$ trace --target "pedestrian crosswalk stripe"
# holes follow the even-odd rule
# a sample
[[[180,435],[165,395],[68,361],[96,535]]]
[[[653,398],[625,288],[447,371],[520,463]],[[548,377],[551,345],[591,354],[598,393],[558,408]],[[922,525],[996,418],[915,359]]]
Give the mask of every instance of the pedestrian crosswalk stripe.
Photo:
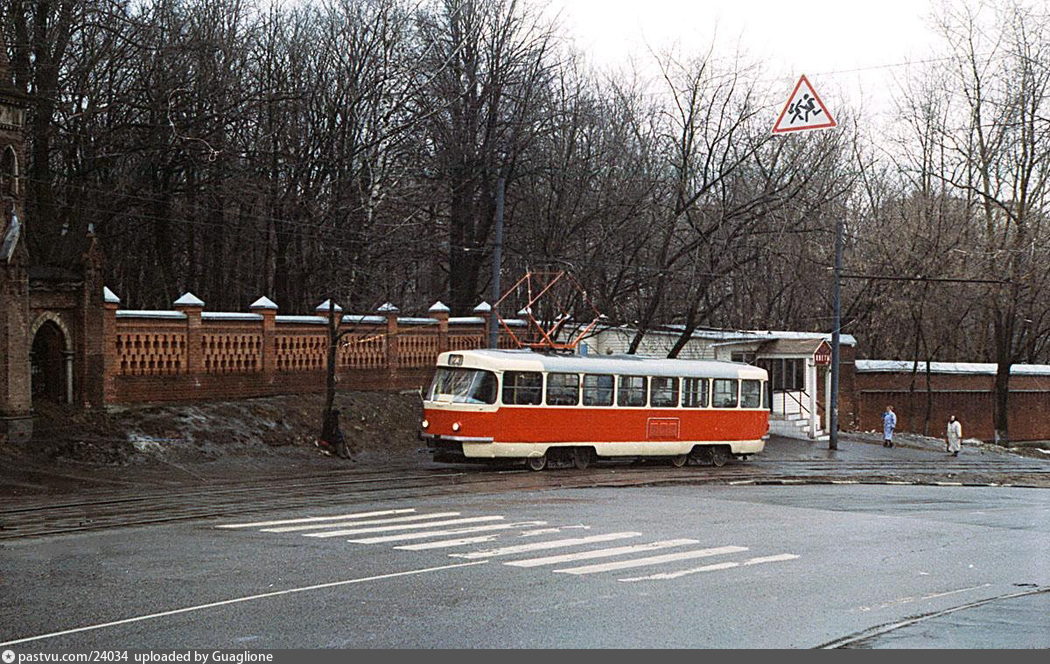
[[[663,573],[640,577],[618,579],[622,582],[633,582],[651,580],[671,580],[693,574],[759,564],[797,559],[799,556],[792,554],[780,554],[776,555],[752,558],[741,563],[733,562],[719,563],[680,571]]]
[[[662,549],[671,547],[689,545],[699,543],[694,539],[677,539],[653,542],[646,544],[617,547],[612,548],[535,558],[506,562],[506,565],[521,567],[531,567],[571,562],[578,560],[601,558]]]
[[[545,528],[543,529],[538,529],[522,532],[521,535],[523,537],[532,537],[547,534],[553,534],[557,533],[562,532],[562,528]]]
[[[398,550],[426,550],[442,548],[448,548],[472,544],[490,542],[495,540],[501,535],[497,533],[488,535],[448,540],[441,540],[393,547]]]
[[[296,519],[235,524],[227,524],[215,526],[218,528],[228,529],[249,528],[258,528],[299,523],[306,523],[332,521],[363,518],[399,514],[411,513],[417,510],[409,508],[345,514],[341,515],[312,517]]]
[[[471,552],[463,554],[450,554],[450,556],[468,559],[476,559],[515,554],[538,550],[568,547],[640,536],[643,533],[635,532],[621,532],[594,536],[537,542],[529,544],[511,546],[495,549]]]
[[[261,532],[270,532],[274,533],[293,532],[351,526],[353,527],[428,520],[460,516],[461,512],[442,512],[438,513],[424,514],[377,519],[370,519],[362,521],[353,521],[318,524],[295,525],[261,529]]]
[[[715,571],[739,567],[741,563],[733,562],[724,562],[699,567],[681,572],[656,574],[648,576],[622,579],[618,580],[622,582],[635,582],[647,580],[668,580],[691,574],[710,571]]]
[[[390,525],[338,530],[315,533],[306,533],[302,536],[309,537],[321,538],[338,537],[368,533],[389,532],[400,530],[427,528],[439,526],[485,522],[503,520],[504,516],[482,516],[421,523]]]
[[[774,562],[798,559],[800,557],[795,554],[778,554],[769,556],[752,558],[741,564],[746,565],[751,565],[769,562]]]
[[[525,522],[506,523],[458,528],[446,530],[407,533],[346,540],[350,543],[367,544],[376,544],[427,538],[453,536],[481,532],[527,527],[546,524],[546,521],[529,521]]]
[[[610,571],[696,558],[746,551],[748,547],[734,546],[723,546],[713,548],[703,549],[621,561],[570,568],[554,570],[555,573],[563,573],[577,575]]]

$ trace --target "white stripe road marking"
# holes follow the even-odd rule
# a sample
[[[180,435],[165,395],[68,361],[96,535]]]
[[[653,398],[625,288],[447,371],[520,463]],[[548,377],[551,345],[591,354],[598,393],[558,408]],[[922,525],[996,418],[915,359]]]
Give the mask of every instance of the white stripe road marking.
[[[531,521],[527,522],[506,523],[490,525],[459,528],[444,530],[408,533],[367,538],[346,540],[350,543],[367,544],[375,544],[426,538],[431,537],[438,537],[451,536],[496,530],[500,530],[540,525],[546,525],[545,521]]]
[[[619,547],[582,552],[506,562],[505,565],[521,567],[531,567],[569,562],[579,560],[609,557],[626,554],[694,544],[699,542],[693,539],[678,539],[674,540],[659,541],[646,544]]]
[[[564,573],[577,575],[617,570],[689,559],[746,551],[748,547],[732,546],[724,546],[713,548],[696,550],[622,561],[563,569],[554,570],[555,573]]]
[[[461,512],[441,512],[439,513],[424,514],[378,519],[372,519],[361,521],[354,521],[320,524],[310,524],[261,529],[261,532],[281,533],[339,527],[376,525],[390,523],[419,521],[459,516]]]
[[[521,533],[521,537],[530,537],[542,535],[547,534],[553,534],[561,532],[563,528],[543,528],[545,529],[540,529],[525,531]]]
[[[398,550],[426,550],[442,548],[448,548],[472,544],[490,542],[496,540],[501,534],[495,534],[473,537],[448,540],[440,540],[433,542],[429,542],[393,547]]]
[[[530,536],[555,532],[561,532],[571,530],[592,530],[592,526],[579,524],[581,525],[562,526],[528,531],[522,533],[522,536]]]
[[[620,532],[586,537],[547,541],[488,550],[470,552],[463,554],[450,554],[450,556],[468,559],[474,559],[515,554],[538,550],[575,546],[592,543],[609,541],[639,536],[643,533],[636,532]]]
[[[111,627],[207,609],[285,595],[373,581],[483,564],[489,561],[475,561],[477,562],[460,563],[434,567],[326,583],[271,592],[208,603],[87,626],[12,640],[0,643],[0,647],[9,646]]]
[[[417,511],[414,509],[396,509],[388,510],[345,514],[343,515],[314,517],[295,519],[237,524],[228,524],[215,526],[218,528],[230,529],[264,527],[300,523],[331,521],[346,519],[353,519],[396,514],[411,513]]]
[[[648,576],[620,579],[621,582],[633,582],[651,580],[666,580],[675,579],[692,574],[719,570],[765,563],[792,560],[800,557],[796,554],[779,554],[777,555],[752,558],[741,563],[735,562],[729,562],[709,565],[675,572],[663,573]]]
[[[504,516],[483,516],[422,523],[379,526],[342,530],[329,531],[317,533],[304,533],[304,537],[327,538],[378,532],[389,532],[399,530],[426,528],[437,526],[452,525],[464,523],[473,523],[502,520]]]

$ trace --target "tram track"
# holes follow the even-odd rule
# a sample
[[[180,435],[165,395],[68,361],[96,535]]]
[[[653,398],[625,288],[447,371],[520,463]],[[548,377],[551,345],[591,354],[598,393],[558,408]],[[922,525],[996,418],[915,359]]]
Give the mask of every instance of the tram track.
[[[1019,462],[953,460],[934,465],[926,461],[862,461],[830,464],[820,460],[757,460],[733,463],[721,468],[688,466],[682,470],[652,463],[597,466],[585,471],[557,470],[538,473],[517,469],[466,468],[460,469],[424,469],[407,467],[380,471],[352,471],[352,475],[324,473],[275,478],[263,477],[211,485],[152,489],[129,494],[128,490],[104,490],[73,500],[30,498],[9,500],[0,513],[0,541],[171,522],[232,517],[256,512],[312,508],[338,501],[343,504],[369,504],[402,499],[420,499],[472,493],[496,493],[508,491],[544,491],[573,488],[699,484],[901,483],[906,484],[990,484],[986,481],[965,481],[995,474],[1001,479],[1037,477],[1041,486],[1050,486],[1050,465]]]

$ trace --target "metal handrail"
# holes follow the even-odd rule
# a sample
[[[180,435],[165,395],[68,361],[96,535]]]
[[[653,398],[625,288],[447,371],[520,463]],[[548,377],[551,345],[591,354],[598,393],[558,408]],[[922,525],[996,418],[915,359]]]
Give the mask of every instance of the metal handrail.
[[[809,416],[810,412],[799,398],[795,396],[794,392],[798,392],[803,395],[808,396],[808,393],[804,390],[794,390],[790,391],[786,390],[782,390],[780,393],[787,396],[790,396],[791,400],[797,404],[799,408],[799,414]],[[784,414],[788,414],[786,407],[785,408]]]

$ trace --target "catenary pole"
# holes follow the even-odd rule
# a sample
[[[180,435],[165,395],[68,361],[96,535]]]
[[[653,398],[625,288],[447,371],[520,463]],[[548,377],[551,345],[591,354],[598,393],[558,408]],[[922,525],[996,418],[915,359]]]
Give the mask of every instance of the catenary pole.
[[[841,315],[841,281],[844,225],[840,217],[836,222],[833,296],[833,320],[831,372],[830,417],[829,450],[838,450],[838,423],[839,401]]]
[[[499,323],[496,306],[502,296],[500,279],[502,256],[505,178],[501,175],[497,180],[495,207],[495,224],[492,263],[492,288],[491,293],[492,309],[490,317],[489,342],[489,347],[494,349],[498,348],[499,330]]]

